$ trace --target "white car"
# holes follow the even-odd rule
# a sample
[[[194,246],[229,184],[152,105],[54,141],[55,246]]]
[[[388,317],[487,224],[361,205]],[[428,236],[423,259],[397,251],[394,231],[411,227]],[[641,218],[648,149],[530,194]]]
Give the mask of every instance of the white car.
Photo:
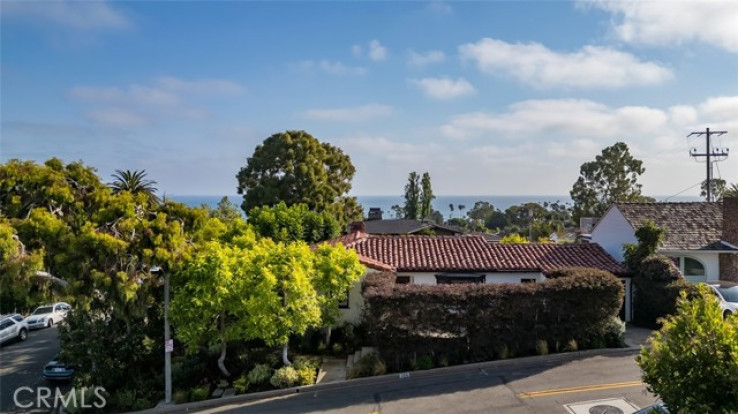
[[[723,281],[718,282],[711,282],[709,285],[712,289],[720,301],[721,309],[722,307],[724,317],[728,317],[730,315],[738,312],[738,283]]]
[[[33,311],[26,319],[29,329],[38,329],[51,326],[65,319],[71,307],[68,303],[62,302],[58,302],[53,304],[40,306]]]
[[[0,317],[0,344],[17,338],[19,341],[23,341],[27,338],[29,329],[21,314],[11,314]]]

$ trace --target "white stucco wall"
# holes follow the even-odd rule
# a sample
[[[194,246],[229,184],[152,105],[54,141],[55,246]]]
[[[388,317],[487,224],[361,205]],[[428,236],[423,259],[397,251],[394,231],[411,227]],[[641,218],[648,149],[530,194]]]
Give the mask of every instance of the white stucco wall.
[[[715,252],[688,251],[678,250],[660,250],[658,253],[670,257],[690,257],[702,263],[705,269],[706,281],[719,281],[719,253]]]
[[[607,212],[600,220],[592,231],[591,238],[591,243],[597,243],[617,261],[623,262],[623,244],[628,243],[638,243],[635,235],[635,231],[618,209],[613,206]]]
[[[545,277],[539,272],[492,272],[486,273],[481,272],[469,275],[486,275],[486,284],[501,283],[520,283],[522,279],[534,279],[539,282],[545,281]],[[398,272],[397,276],[411,276],[413,284],[425,284],[436,285],[436,275],[444,272]]]

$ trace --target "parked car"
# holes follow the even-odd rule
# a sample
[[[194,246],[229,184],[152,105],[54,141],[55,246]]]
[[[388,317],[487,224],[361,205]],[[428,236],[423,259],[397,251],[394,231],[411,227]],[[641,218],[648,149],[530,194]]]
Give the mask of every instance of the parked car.
[[[75,370],[74,367],[67,363],[57,354],[54,358],[45,365],[43,369],[43,377],[48,381],[68,381],[72,380],[75,374]]]
[[[718,282],[711,282],[709,285],[720,301],[721,308],[723,309],[723,314],[726,318],[732,314],[738,313],[738,283],[723,281]]]
[[[62,302],[58,302],[53,304],[40,306],[33,311],[26,319],[29,330],[38,329],[51,326],[65,319],[71,307],[68,303]]]
[[[27,338],[29,328],[22,315],[18,314],[11,314],[0,317],[0,344],[15,339],[21,341],[25,341]]]

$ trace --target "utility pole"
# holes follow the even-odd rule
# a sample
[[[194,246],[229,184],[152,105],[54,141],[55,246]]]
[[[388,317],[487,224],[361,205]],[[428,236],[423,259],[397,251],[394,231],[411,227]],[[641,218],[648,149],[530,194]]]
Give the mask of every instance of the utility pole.
[[[719,136],[727,133],[727,131],[712,131],[708,128],[706,128],[705,132],[693,132],[688,135],[689,138],[694,135],[699,136],[706,136],[706,148],[705,153],[697,153],[697,148],[692,148],[689,155],[696,158],[699,157],[706,157],[706,183],[707,203],[712,201],[711,195],[712,177],[712,163],[726,159],[728,155],[729,149],[726,148],[722,150],[718,148],[713,149],[711,145],[711,136],[715,135]],[[711,158],[717,159],[713,162]]]

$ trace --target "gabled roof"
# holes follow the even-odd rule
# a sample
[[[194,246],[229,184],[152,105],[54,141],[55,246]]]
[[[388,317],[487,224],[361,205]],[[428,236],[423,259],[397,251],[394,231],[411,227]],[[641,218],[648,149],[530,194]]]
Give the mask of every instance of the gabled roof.
[[[400,235],[417,233],[426,229],[433,230],[442,230],[451,233],[463,233],[460,229],[440,225],[424,221],[411,219],[391,219],[389,220],[368,220],[364,221],[364,226],[366,233],[373,234]]]
[[[383,263],[398,271],[417,272],[508,272],[512,271],[547,272],[566,267],[592,267],[609,271],[616,274],[624,274],[626,270],[597,244],[555,244],[551,243],[507,244],[487,243],[482,236],[381,236],[362,233],[353,233],[331,241],[340,241],[349,248],[353,248],[361,257]]]
[[[676,202],[674,203],[615,203],[614,205],[622,214],[635,231],[650,220],[656,225],[665,229],[664,239],[661,248],[668,250],[733,250],[731,247],[721,242],[723,217],[722,203],[694,202]]]

